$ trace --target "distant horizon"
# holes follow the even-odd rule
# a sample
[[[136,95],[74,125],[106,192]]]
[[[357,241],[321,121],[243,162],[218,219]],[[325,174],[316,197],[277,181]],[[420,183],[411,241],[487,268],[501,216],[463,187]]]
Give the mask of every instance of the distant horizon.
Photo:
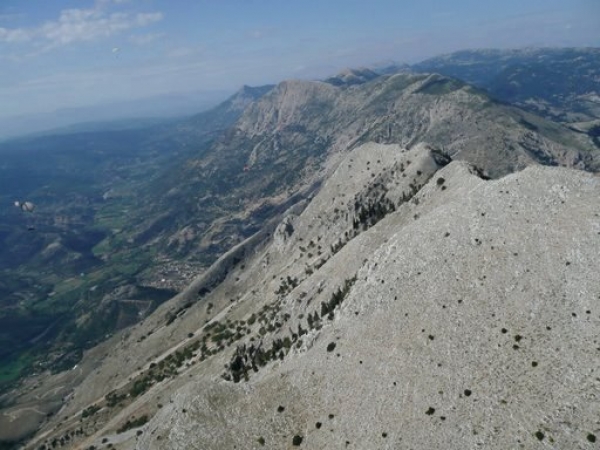
[[[188,117],[209,110],[245,87],[259,87],[267,85],[276,85],[286,80],[297,79],[308,81],[319,81],[335,75],[346,69],[356,69],[360,68],[379,69],[391,66],[404,66],[412,67],[428,60],[465,52],[483,52],[487,51],[502,52],[533,50],[600,49],[600,46],[525,46],[511,48],[475,47],[458,49],[453,51],[438,54],[410,63],[398,60],[391,60],[339,67],[319,77],[288,77],[270,83],[256,84],[243,83],[230,90],[224,89],[216,89],[212,91],[197,89],[186,91],[175,91],[157,94],[152,94],[144,97],[125,99],[112,99],[98,103],[79,106],[67,106],[48,112],[28,113],[12,116],[0,117],[0,142],[12,139],[56,132],[65,132],[67,128],[88,125],[97,125],[139,120],[166,120]],[[147,103],[158,105],[161,99],[167,101],[171,100],[172,105],[166,105],[166,111],[145,114],[141,113],[127,113],[126,105],[133,105]],[[31,129],[26,129],[28,125],[23,123],[32,120],[56,122],[48,125],[33,125]],[[194,96],[187,105],[179,104],[173,99]],[[114,114],[101,110],[120,106],[124,107]],[[16,123],[17,131],[12,133],[6,133],[6,129],[12,128]],[[69,112],[75,114],[77,118],[64,117]],[[81,117],[82,114],[89,114],[85,117]]]
[[[465,49],[549,47],[599,47],[600,43],[597,20],[600,15],[600,2],[592,0],[505,0],[501,3],[476,0],[456,0],[450,4],[442,0],[423,0],[417,3],[391,0],[341,0],[290,2],[275,0],[226,0],[215,2],[149,0],[2,0],[0,11],[0,119],[137,99],[176,92],[227,90],[233,92],[242,85],[273,84],[285,79],[321,79],[347,67],[370,66],[383,61],[414,63],[432,57]]]
[[[181,96],[200,93],[222,92],[224,100],[246,86],[251,88],[269,85],[276,85],[282,82],[291,80],[322,81],[330,77],[334,76],[347,69],[358,69],[362,68],[373,69],[382,68],[395,65],[412,67],[428,60],[464,52],[491,51],[505,52],[531,50],[556,50],[579,49],[600,49],[600,44],[587,46],[530,46],[503,48],[495,47],[467,47],[431,55],[425,58],[415,60],[411,62],[391,59],[387,60],[373,61],[369,63],[359,62],[354,65],[343,65],[315,77],[306,76],[292,77],[284,77],[271,82],[259,83],[250,83],[242,82],[228,89],[203,90],[199,87],[187,90],[173,90],[156,94],[152,93],[146,95],[124,99],[116,98],[95,103],[79,105],[59,107],[53,110],[41,112],[32,114],[50,114],[71,109],[79,109],[100,106],[108,106],[123,103],[142,101],[154,98],[176,96]],[[27,116],[31,113],[18,114],[4,117],[0,116],[0,120]]]

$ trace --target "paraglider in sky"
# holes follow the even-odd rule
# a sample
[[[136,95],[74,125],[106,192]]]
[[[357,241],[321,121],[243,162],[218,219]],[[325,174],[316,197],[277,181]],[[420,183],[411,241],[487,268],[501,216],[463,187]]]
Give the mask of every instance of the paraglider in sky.
[[[28,201],[22,202],[18,201],[14,201],[14,205],[19,208],[23,211],[26,212],[33,212],[35,208],[35,206],[32,202]]]
[[[113,55],[117,58],[119,57],[119,54],[121,50],[119,47],[113,47],[112,50]]]
[[[32,213],[35,209],[35,204],[29,201],[14,201],[14,206],[18,208],[22,211],[28,213]],[[31,221],[27,226],[27,230],[31,231],[35,230],[35,227]]]

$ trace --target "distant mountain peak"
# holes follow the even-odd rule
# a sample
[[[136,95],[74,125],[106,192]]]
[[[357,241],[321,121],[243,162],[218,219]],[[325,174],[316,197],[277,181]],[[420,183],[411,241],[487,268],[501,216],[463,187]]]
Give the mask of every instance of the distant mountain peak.
[[[336,75],[325,79],[325,82],[337,86],[348,86],[362,84],[370,81],[378,77],[380,75],[369,68],[364,67],[356,69],[346,68]]]
[[[600,115],[600,104],[596,99],[596,93],[600,91],[598,80],[600,72],[600,48],[523,48],[521,49],[476,49],[464,50],[431,58],[413,66],[415,72],[430,73],[434,72],[460,79],[487,91],[495,98],[518,106],[559,122],[581,122],[598,119]]]
[[[251,86],[247,85],[243,85],[234,95],[235,96],[243,95],[248,96],[252,96],[255,100],[268,92],[273,89],[274,85],[269,84],[271,85]]]
[[[243,85],[239,90],[232,95],[225,101],[214,108],[195,115],[189,119],[185,125],[187,127],[191,127],[202,134],[210,130],[222,130],[232,125],[241,115],[248,106],[259,99],[274,88],[274,85],[266,85],[254,87],[246,85]]]
[[[240,112],[244,110],[248,105],[257,100],[264,95],[273,89],[275,85],[266,85],[254,87],[246,85],[243,85],[233,96],[228,99],[228,101],[233,109],[239,110]]]

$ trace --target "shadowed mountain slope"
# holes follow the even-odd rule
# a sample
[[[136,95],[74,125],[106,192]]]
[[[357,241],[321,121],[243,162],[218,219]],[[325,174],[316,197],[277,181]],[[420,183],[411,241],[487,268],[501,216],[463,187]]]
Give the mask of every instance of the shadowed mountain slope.
[[[191,264],[169,265],[172,259],[155,261],[153,255],[121,232],[124,225],[135,222],[141,194],[162,174],[205,147],[237,120],[249,103],[268,91],[269,87],[250,88],[244,87],[220,106],[182,122],[165,121],[151,126],[142,121],[131,128],[111,129],[112,123],[92,130],[64,130],[53,135],[22,138],[0,143],[0,311],[0,391],[26,372],[65,370],[75,365],[82,352],[116,330],[133,324],[155,309],[157,305],[173,296],[196,275],[198,269]],[[36,210],[26,213],[14,206],[14,200],[34,202]],[[158,266],[169,274],[169,283],[162,273],[157,277],[143,276],[144,270]]]
[[[424,61],[411,67],[419,72],[434,72],[457,78],[486,90],[494,97],[503,101],[518,105],[528,110],[562,122],[577,122],[600,119],[600,48],[548,48],[544,49],[501,50],[467,50],[437,57]]]

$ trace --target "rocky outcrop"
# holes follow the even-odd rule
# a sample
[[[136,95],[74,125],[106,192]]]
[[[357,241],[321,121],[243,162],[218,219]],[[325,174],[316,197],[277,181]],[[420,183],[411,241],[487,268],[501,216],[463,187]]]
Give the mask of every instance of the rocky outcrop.
[[[118,444],[118,448],[188,448],[196,443],[203,448],[284,448],[300,441],[314,449],[343,445],[370,448],[423,447],[494,445],[501,449],[514,445],[511,435],[527,445],[541,435],[569,448],[578,445],[575,437],[595,432],[583,401],[595,402],[577,390],[576,382],[595,390],[594,380],[568,372],[575,364],[588,369],[585,354],[559,343],[564,335],[581,346],[596,330],[589,295],[596,290],[593,254],[597,253],[597,177],[572,170],[537,167],[541,164],[595,169],[599,155],[574,132],[494,101],[466,84],[437,75],[395,74],[340,87],[326,82],[284,81],[247,107],[236,124],[175,173],[149,218],[166,217],[158,237],[151,229],[140,243],[181,242],[194,251],[188,258],[215,262],[185,289],[138,325],[116,335],[84,358],[85,377],[28,448],[83,427],[86,431],[68,444],[74,448]],[[557,376],[524,371],[556,357]],[[543,334],[532,320],[538,316],[562,334]],[[571,378],[561,389],[557,380],[564,375]],[[511,413],[490,413],[511,404]],[[572,316],[590,318],[579,327]],[[581,415],[569,418],[562,412],[578,410]],[[521,406],[521,398],[538,407]],[[513,398],[505,387],[515,384]],[[542,346],[560,349],[550,354]],[[555,411],[548,418],[539,411]]]
[[[215,270],[234,257],[242,258],[226,272],[218,285],[169,324],[156,313],[113,348],[114,355],[80,386],[70,404],[55,419],[62,424],[50,436],[67,432],[70,426],[84,426],[88,437],[76,439],[74,448],[113,446],[122,449],[161,449],[288,448],[298,444],[312,448],[441,448],[534,446],[547,443],[562,448],[585,447],[599,435],[594,413],[600,405],[595,360],[600,322],[596,305],[600,287],[597,256],[600,244],[600,179],[595,175],[570,169],[535,166],[496,180],[487,179],[479,169],[460,161],[450,162],[446,154],[424,143],[407,150],[394,145],[368,144],[351,151],[308,204],[289,210],[271,232],[274,237],[232,251]],[[92,420],[78,420],[101,380],[121,379],[129,373],[129,384],[118,384],[112,395],[124,395],[122,407],[100,402],[101,410]],[[156,378],[156,367],[177,352],[185,363],[165,378]],[[141,379],[152,380],[141,396],[126,396]],[[138,373],[131,370],[142,360],[147,361]],[[196,293],[201,279],[188,291]]]
[[[236,125],[238,132],[260,139],[253,150],[251,164],[261,160],[261,153],[269,154],[273,159],[276,152],[313,145],[322,147],[331,154],[371,141],[393,143],[408,147],[424,141],[443,149],[454,158],[466,161],[481,167],[493,176],[501,176],[534,163],[582,167],[593,169],[598,167],[598,153],[586,138],[570,131],[566,128],[493,101],[483,93],[455,80],[437,75],[396,74],[389,76],[382,76],[350,88],[334,86],[328,83],[300,81],[286,81],[249,107]]]
[[[174,394],[170,406],[160,411],[144,430],[135,449],[189,448],[196,441],[203,448],[289,448],[300,435],[302,444],[316,450],[348,445],[357,448],[458,448],[481,446],[501,449],[521,444],[528,448],[545,443],[562,448],[586,447],[600,434],[595,417],[600,391],[595,366],[599,322],[596,302],[600,287],[596,274],[600,221],[597,215],[600,180],[592,175],[565,169],[532,168],[496,181],[484,181],[465,164],[453,163],[438,172],[415,196],[419,204],[397,210],[350,242],[328,262],[329,278],[335,284],[335,271],[357,260],[356,281],[331,321],[305,335],[312,345],[291,349],[283,361],[273,363],[239,384],[212,379],[199,369],[193,380]],[[299,311],[307,313],[312,308],[284,300],[282,310],[296,317]],[[285,297],[295,297],[309,286],[306,280]],[[312,300],[318,304],[325,294]]]

